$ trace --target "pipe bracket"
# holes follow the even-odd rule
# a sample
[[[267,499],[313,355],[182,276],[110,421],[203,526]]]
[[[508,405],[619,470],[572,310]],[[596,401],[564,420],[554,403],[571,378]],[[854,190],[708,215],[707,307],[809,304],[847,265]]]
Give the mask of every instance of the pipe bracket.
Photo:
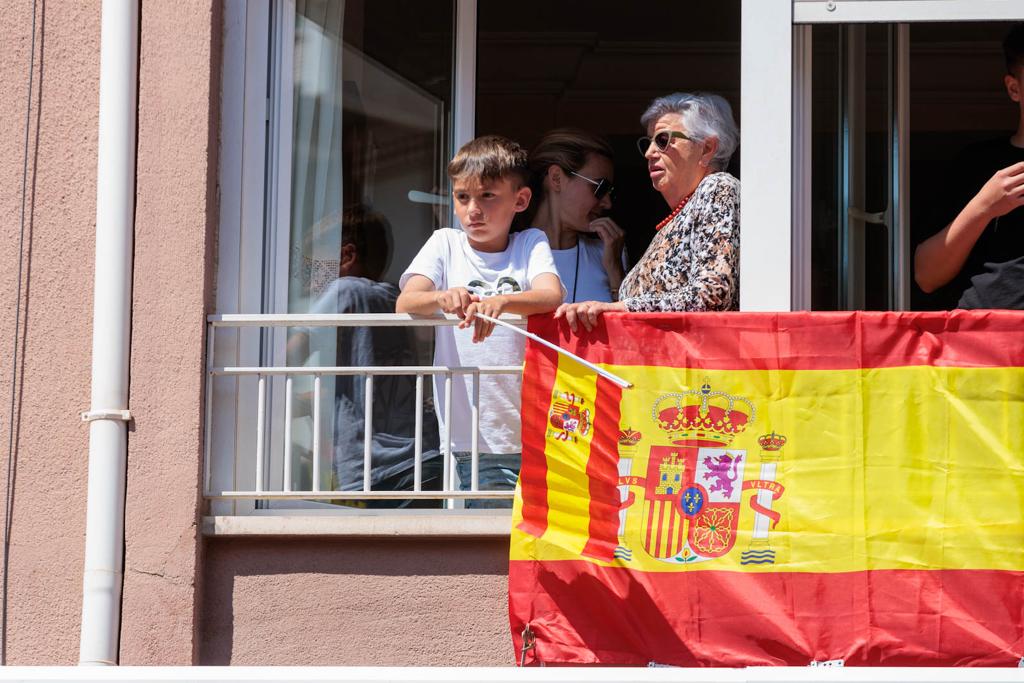
[[[89,422],[104,419],[119,420],[127,422],[133,419],[129,410],[109,409],[99,409],[95,410],[85,411],[80,413],[82,422]]]

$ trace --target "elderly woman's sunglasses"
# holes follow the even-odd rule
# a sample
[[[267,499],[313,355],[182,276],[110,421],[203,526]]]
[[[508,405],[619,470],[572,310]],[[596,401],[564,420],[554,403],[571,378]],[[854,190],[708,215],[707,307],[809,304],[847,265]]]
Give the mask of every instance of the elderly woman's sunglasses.
[[[640,137],[637,141],[637,145],[641,155],[645,155],[653,142],[661,153],[667,151],[672,139],[677,138],[693,141],[696,139],[679,131],[660,131],[652,137]]]
[[[593,179],[573,171],[570,171],[570,174],[596,186],[594,189],[594,196],[599,200],[613,192],[614,187],[610,182],[603,178]]]

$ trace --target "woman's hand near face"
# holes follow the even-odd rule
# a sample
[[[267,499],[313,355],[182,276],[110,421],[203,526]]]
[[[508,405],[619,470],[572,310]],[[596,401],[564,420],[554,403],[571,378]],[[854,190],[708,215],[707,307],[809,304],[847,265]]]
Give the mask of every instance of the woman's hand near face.
[[[624,237],[624,231],[610,217],[602,217],[590,222],[589,227],[600,239],[603,246],[602,265],[608,276],[612,297],[616,298],[619,287],[625,274],[622,263],[623,259]]]
[[[599,316],[605,312],[626,310],[624,304],[617,302],[586,301],[575,303],[566,303],[559,306],[554,315],[555,319],[565,317],[573,333],[578,333],[578,325],[581,321],[587,331],[592,331],[596,325]]]

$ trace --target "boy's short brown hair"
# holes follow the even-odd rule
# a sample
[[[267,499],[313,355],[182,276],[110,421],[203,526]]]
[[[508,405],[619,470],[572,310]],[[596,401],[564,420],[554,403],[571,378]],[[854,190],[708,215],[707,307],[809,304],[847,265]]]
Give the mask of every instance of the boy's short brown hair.
[[[482,182],[510,178],[518,188],[529,184],[530,174],[528,163],[528,155],[525,149],[517,143],[505,137],[496,135],[486,135],[474,139],[461,147],[447,167],[448,174],[452,181],[470,177]]]

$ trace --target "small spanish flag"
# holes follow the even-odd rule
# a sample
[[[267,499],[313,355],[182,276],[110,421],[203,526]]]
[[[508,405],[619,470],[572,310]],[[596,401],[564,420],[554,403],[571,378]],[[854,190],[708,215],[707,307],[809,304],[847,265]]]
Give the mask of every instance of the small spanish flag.
[[[530,330],[635,384],[626,391],[537,343],[529,343],[523,387],[523,461],[513,520],[509,588],[513,645],[527,663],[707,666],[803,665],[839,659],[848,666],[1017,666],[1024,653],[1024,313],[958,311],[950,313],[794,313],[608,314],[593,332],[572,336],[562,320],[531,318]]]

